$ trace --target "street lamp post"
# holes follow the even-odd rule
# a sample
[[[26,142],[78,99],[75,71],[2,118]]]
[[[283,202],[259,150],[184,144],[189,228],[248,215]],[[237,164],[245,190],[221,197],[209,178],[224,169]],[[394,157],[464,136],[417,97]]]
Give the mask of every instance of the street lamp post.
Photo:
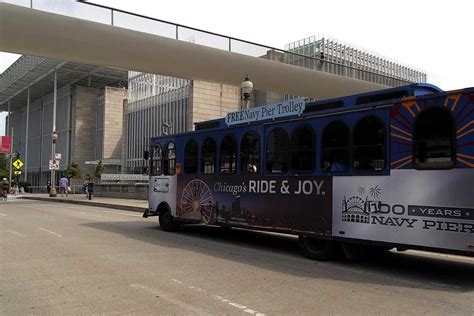
[[[57,72],[55,69],[54,73],[53,92],[53,125],[51,137],[52,139],[52,151],[51,160],[53,161],[55,160],[56,152],[56,144],[58,136],[56,132],[56,119],[57,97]],[[54,166],[50,166],[51,168],[51,190],[49,196],[52,197],[56,197],[57,195],[56,188],[55,175],[55,171]]]
[[[251,96],[253,88],[253,84],[250,80],[248,75],[247,75],[244,80],[241,84],[241,89],[243,105],[243,109],[248,109],[250,104]]]
[[[49,196],[52,197],[56,197],[57,195],[56,189],[55,174],[55,169],[53,168],[51,168],[51,188]],[[56,132],[54,131],[53,130],[52,137],[52,158],[53,162],[55,160],[56,144],[58,136]]]

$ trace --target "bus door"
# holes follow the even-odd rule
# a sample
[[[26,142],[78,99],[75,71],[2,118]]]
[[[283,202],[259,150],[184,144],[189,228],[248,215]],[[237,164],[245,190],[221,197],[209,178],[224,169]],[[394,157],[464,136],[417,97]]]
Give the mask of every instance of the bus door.
[[[153,146],[152,152],[152,156],[150,160],[150,176],[148,194],[149,206],[143,216],[146,217],[159,215],[158,210],[161,205],[166,205],[171,211],[171,216],[176,216],[176,197],[177,177],[176,150],[174,141],[170,141],[162,147],[160,144]]]

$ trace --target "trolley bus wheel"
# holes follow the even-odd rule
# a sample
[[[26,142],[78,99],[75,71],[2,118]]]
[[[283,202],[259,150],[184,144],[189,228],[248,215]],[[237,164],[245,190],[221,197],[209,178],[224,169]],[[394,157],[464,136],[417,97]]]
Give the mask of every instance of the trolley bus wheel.
[[[299,246],[304,256],[310,259],[323,261],[337,258],[340,252],[340,248],[338,242],[334,241],[308,237],[303,236],[299,236]]]
[[[172,216],[171,211],[167,205],[160,205],[159,208],[159,220],[160,227],[165,231],[170,232],[174,232],[178,230],[180,226],[180,223]]]

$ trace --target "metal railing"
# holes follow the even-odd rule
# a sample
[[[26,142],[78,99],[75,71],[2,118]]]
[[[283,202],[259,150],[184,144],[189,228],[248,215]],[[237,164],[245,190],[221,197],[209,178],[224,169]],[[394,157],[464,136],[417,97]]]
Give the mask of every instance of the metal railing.
[[[350,65],[345,62],[331,60],[321,55],[314,57],[294,52],[233,37],[188,26],[119,9],[82,0],[76,0],[79,3],[110,11],[110,25],[132,29],[170,38],[189,42],[228,51],[255,57],[264,58],[269,52],[282,54],[284,58],[283,62],[300,67],[322,71],[367,81],[374,82],[391,86],[398,86],[408,84],[413,82],[395,74],[390,75],[371,69],[364,65]],[[142,28],[143,24],[147,25],[147,28]],[[147,21],[152,23],[143,23],[143,21]],[[332,59],[332,55],[327,57]]]
[[[87,20],[148,33],[160,36],[193,43],[250,56],[275,60],[277,62],[284,62],[295,66],[307,68],[391,86],[399,86],[414,82],[402,77],[402,73],[394,73],[388,74],[381,71],[372,69],[366,65],[353,63],[329,56],[316,55],[316,57],[304,55],[298,53],[229,36],[159,19],[144,15],[81,0],[74,2],[62,1],[52,6],[48,1],[32,0],[6,0],[6,1],[36,9],[75,17]]]

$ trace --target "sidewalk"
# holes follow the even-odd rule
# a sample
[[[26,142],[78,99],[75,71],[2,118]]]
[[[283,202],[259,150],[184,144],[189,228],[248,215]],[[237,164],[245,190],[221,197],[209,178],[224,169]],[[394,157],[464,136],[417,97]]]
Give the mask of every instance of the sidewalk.
[[[86,198],[84,194],[69,194],[67,198],[66,196],[62,197],[59,193],[57,197],[49,197],[49,195],[45,193],[29,194],[27,193],[16,196],[16,198],[21,198],[25,199],[45,201],[52,202],[58,202],[91,206],[98,207],[103,207],[123,210],[139,212],[144,212],[148,207],[148,200],[140,200],[126,199],[103,197],[93,197],[90,201]]]

